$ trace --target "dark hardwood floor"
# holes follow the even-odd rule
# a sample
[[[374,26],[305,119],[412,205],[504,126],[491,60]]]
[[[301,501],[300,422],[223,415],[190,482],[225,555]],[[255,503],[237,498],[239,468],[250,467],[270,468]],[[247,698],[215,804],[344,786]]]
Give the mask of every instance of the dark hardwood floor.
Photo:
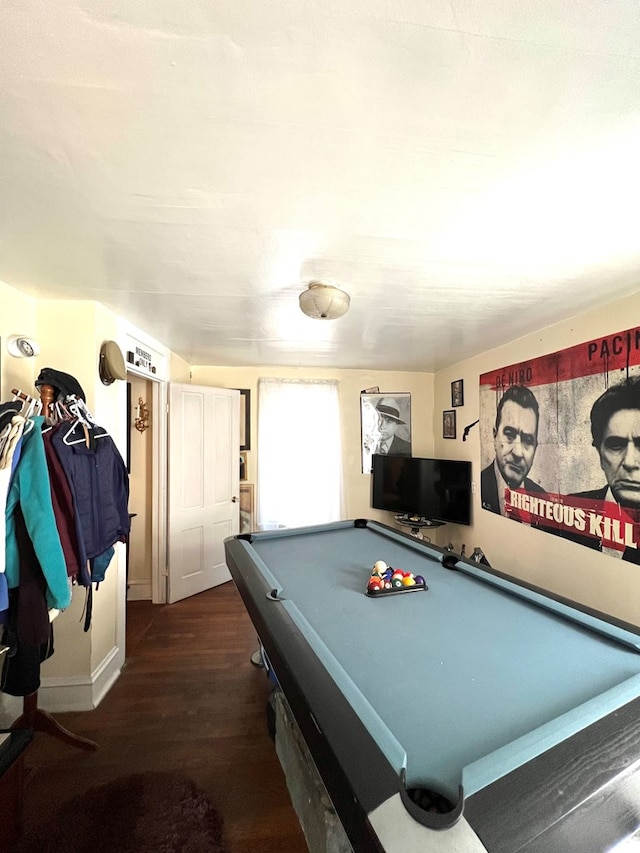
[[[95,711],[55,715],[58,721],[76,734],[95,740],[100,746],[96,752],[81,751],[39,732],[26,754],[27,780],[25,795],[24,826],[43,821],[72,796],[122,776],[146,770],[181,770],[206,792],[224,821],[224,837],[229,853],[308,853],[305,841],[289,799],[284,777],[266,726],[265,714],[268,686],[264,671],[250,664],[250,655],[257,648],[256,635],[235,587],[231,582],[173,605],[153,605],[148,602],[129,602],[127,613],[127,660],[121,676]]]

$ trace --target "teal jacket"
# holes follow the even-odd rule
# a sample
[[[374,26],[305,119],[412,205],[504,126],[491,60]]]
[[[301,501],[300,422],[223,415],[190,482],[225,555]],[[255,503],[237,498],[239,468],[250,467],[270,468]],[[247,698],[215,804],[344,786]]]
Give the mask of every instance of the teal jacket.
[[[71,592],[67,574],[65,559],[57,528],[51,497],[50,482],[41,430],[44,420],[43,416],[34,416],[34,427],[22,437],[20,457],[12,478],[7,498],[6,509],[6,576],[9,589],[19,587],[20,577],[19,553],[15,532],[14,512],[19,502],[25,521],[26,527],[47,584],[47,603],[49,608],[66,609],[71,601]]]

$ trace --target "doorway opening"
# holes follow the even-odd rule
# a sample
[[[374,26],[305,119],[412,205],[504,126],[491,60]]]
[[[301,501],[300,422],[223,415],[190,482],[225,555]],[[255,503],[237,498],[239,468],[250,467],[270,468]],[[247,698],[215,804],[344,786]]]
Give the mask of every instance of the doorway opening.
[[[127,372],[127,451],[126,458],[130,485],[129,508],[132,519],[127,555],[127,600],[150,600],[154,603],[164,603],[166,599],[166,564],[165,525],[166,459],[166,414],[166,383]]]

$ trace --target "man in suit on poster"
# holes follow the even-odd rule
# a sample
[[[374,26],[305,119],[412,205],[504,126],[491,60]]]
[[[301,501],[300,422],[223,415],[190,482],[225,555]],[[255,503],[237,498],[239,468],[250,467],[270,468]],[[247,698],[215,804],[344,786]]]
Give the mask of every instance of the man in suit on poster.
[[[640,518],[640,377],[635,377],[621,384],[608,388],[595,400],[590,413],[592,444],[598,452],[600,465],[607,480],[607,484],[597,489],[575,493],[570,496],[597,501],[613,502],[632,511],[630,515]],[[640,563],[639,549],[628,547],[623,551],[605,547],[598,537],[582,535],[575,533],[563,533],[563,537],[590,548],[600,550],[627,561]]]
[[[378,427],[380,436],[373,452],[378,454],[400,456],[411,456],[411,443],[399,437],[396,433],[399,427],[407,423],[399,417],[399,409],[394,398],[383,398],[376,404],[376,410],[378,414]]]
[[[527,476],[532,466],[537,448],[538,440],[539,406],[534,394],[526,386],[511,386],[504,393],[498,404],[495,424],[493,431],[495,454],[494,461],[481,472],[481,499],[483,508],[495,513],[505,515],[505,488],[522,488],[530,492],[545,492],[542,488]]]

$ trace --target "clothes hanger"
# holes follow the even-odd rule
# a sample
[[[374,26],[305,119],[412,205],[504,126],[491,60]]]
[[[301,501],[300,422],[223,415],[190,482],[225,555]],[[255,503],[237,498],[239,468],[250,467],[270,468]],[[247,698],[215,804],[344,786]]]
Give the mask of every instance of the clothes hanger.
[[[17,416],[24,418],[25,422],[23,428],[23,434],[26,434],[32,430],[35,424],[33,417],[40,414],[42,409],[42,404],[39,398],[35,398],[28,395],[18,389],[11,389],[14,396],[13,400],[22,402],[22,409],[16,413]]]
[[[63,437],[63,442],[68,446],[81,443],[86,443],[88,447],[88,431],[92,424],[86,415],[90,414],[86,408],[78,398],[74,396],[66,397],[67,405],[67,410],[73,418],[71,425]],[[83,426],[83,433],[82,437],[75,440],[70,440],[70,438],[75,432],[78,426]]]
[[[11,422],[8,422],[5,426],[0,433],[0,458],[4,451],[6,443],[13,426]]]
[[[32,397],[23,392],[18,389],[12,389],[13,398],[14,402],[19,400],[22,404],[22,408],[19,414],[26,418],[30,418],[34,415],[40,414],[42,408],[42,404],[40,399]]]
[[[70,417],[62,405],[59,401],[55,401],[50,410],[50,415],[45,422],[41,431],[43,434],[51,431],[53,427],[61,423],[65,420],[69,420]]]
[[[97,433],[93,432],[97,427],[91,413],[82,400],[74,396],[66,397],[67,401],[72,400],[68,405],[68,411],[74,415],[75,419],[73,423],[67,432],[63,437],[63,442],[68,446],[84,443],[89,447],[91,438],[96,439],[108,436],[108,432],[104,428],[102,433]],[[72,441],[70,437],[74,434],[76,429],[80,425],[82,425],[84,435]]]
[[[84,417],[87,422],[87,426],[92,432],[93,438],[98,439],[109,435],[108,431],[103,427],[100,427],[95,421],[95,419],[82,400],[78,399],[77,401],[77,405],[80,411],[84,412]],[[95,429],[102,429],[102,433],[96,433]]]
[[[18,389],[12,389],[13,401],[21,403],[21,408],[13,413],[12,417],[5,425],[0,433],[0,462],[3,462],[0,467],[4,467],[3,459],[6,449],[8,440],[12,437],[16,438],[16,434],[25,435],[34,427],[35,423],[32,419],[33,414],[39,412],[38,400],[31,397]]]

